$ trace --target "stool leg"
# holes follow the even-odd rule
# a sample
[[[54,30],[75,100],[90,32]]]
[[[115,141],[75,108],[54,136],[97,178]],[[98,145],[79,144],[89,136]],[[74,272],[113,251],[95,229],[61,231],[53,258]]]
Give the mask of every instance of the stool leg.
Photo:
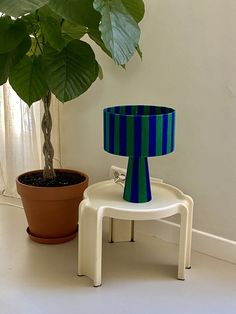
[[[135,242],[135,222],[133,219],[131,222],[131,242]]]
[[[113,239],[113,232],[114,220],[113,218],[109,218],[109,232],[108,237],[109,237],[108,241],[109,243],[113,243],[114,242]]]
[[[112,218],[108,218],[110,219],[109,228],[108,240],[110,243],[121,242],[135,242],[134,233],[134,221],[132,220],[128,220]]]
[[[191,268],[191,252],[192,236],[192,232],[193,214],[193,203],[192,199],[189,199],[189,204],[188,208],[189,212],[188,227],[188,242],[187,247],[186,264],[186,268],[189,269]]]
[[[180,233],[179,248],[179,252],[178,271],[178,277],[176,277],[180,280],[185,280],[185,271],[186,257],[188,241],[188,217],[189,213],[188,209],[184,206],[181,206],[181,210],[180,212],[181,218]]]
[[[101,285],[101,269],[102,247],[102,216],[99,212],[99,210],[96,210],[86,205],[84,201],[80,204],[79,213],[79,224],[78,259],[78,275],[86,275],[94,281],[94,286],[96,287]]]

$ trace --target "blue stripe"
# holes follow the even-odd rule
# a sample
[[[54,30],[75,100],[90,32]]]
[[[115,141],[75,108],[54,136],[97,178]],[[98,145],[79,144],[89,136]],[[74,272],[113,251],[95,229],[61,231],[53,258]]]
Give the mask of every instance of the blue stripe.
[[[115,109],[115,113],[120,114],[120,106],[116,106]]]
[[[125,109],[125,114],[127,115],[131,115],[131,106],[129,105],[130,106],[126,106]]]
[[[154,106],[150,106],[149,109],[149,114],[151,115],[155,115],[156,113],[156,107]]]
[[[106,124],[106,112],[104,109],[103,114],[103,126],[104,132],[103,133],[104,145],[104,149],[105,151],[107,146],[106,139],[106,133],[107,135],[106,131],[107,133]]]
[[[149,174],[148,160],[146,157],[145,159],[145,165],[146,181],[146,196],[147,201],[151,200],[152,196],[151,198],[151,195],[150,181]]]
[[[156,156],[156,116],[150,116],[149,119],[149,145],[148,152],[149,156]]]
[[[120,154],[118,155],[122,155],[126,156],[126,117],[125,115],[121,115],[120,118],[120,148],[119,146]]]
[[[141,145],[142,137],[141,139],[142,127],[142,117],[140,116],[134,116],[134,156],[139,157],[137,156],[141,156]]]
[[[163,116],[163,127],[162,142],[162,153],[163,155],[167,154],[167,140],[168,124],[168,116],[169,115],[165,114]]]
[[[110,132],[110,139],[109,148],[109,152],[114,154],[114,134],[115,132],[114,133],[115,126],[114,128],[115,123],[114,114],[110,114],[109,128]]]
[[[142,115],[144,114],[144,105],[141,105],[137,106],[137,108],[138,110],[136,111],[138,111],[137,114]]]
[[[175,140],[174,136],[175,132],[175,112],[173,112],[172,115],[172,121],[171,136],[171,151],[175,150],[174,149]]]
[[[131,195],[131,202],[133,202],[138,203],[139,201],[139,194],[138,196],[139,188],[138,180],[139,178],[139,158],[132,158],[131,161],[133,164],[132,182]]]

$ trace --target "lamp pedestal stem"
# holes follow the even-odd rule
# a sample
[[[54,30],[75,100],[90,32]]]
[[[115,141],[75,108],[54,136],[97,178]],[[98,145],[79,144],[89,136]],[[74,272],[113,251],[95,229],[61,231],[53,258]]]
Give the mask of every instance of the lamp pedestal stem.
[[[148,162],[147,157],[129,157],[125,186],[123,198],[127,201],[137,203],[142,203],[150,201],[152,197],[151,196],[150,180],[149,175]]]

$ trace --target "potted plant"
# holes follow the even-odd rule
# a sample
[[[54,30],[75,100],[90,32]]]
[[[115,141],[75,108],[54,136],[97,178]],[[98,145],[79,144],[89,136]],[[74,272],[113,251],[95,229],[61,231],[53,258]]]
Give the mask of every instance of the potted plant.
[[[98,77],[102,78],[102,70],[90,45],[81,39],[86,34],[118,65],[124,66],[136,51],[141,55],[138,44],[140,36],[140,30],[138,24],[144,16],[144,5],[143,0],[36,0],[0,0],[0,36],[1,40],[0,51],[0,85],[4,84],[7,80],[22,100],[30,106],[38,100],[42,100],[44,107],[44,114],[42,120],[42,129],[44,136],[43,152],[45,160],[44,170],[33,171],[22,174],[17,179],[17,190],[22,199],[29,226],[27,230],[30,236],[34,241],[44,243],[60,243],[70,240],[76,235],[78,219],[78,206],[83,196],[83,192],[88,184],[88,175],[65,169],[53,169],[53,157],[54,153],[50,138],[52,123],[50,112],[51,95],[53,94],[63,103],[79,96],[87,90]]]

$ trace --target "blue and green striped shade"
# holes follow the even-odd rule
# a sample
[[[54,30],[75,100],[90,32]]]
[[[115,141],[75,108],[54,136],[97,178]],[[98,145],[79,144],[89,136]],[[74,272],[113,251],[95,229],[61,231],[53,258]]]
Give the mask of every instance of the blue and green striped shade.
[[[141,203],[151,200],[150,180],[149,177],[147,157],[160,156],[170,153],[174,150],[175,116],[175,110],[171,108],[151,105],[123,105],[104,109],[104,150],[115,155],[125,156],[129,156],[128,168],[124,193],[124,199],[131,202]]]

